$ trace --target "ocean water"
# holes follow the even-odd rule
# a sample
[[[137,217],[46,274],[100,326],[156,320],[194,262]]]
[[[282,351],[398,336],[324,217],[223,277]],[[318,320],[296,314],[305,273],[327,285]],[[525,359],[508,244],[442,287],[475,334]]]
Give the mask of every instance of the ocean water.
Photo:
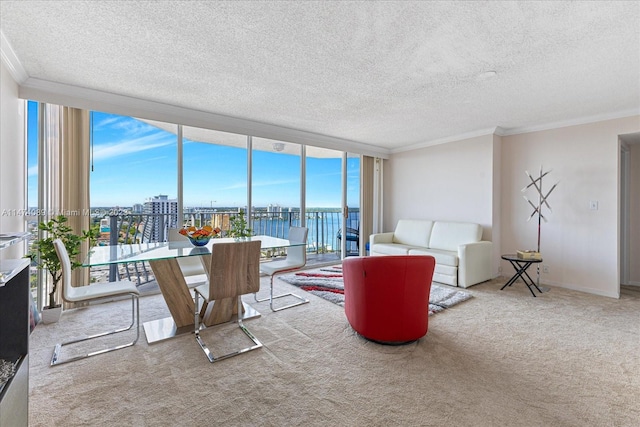
[[[341,236],[341,212],[320,212],[308,214],[304,225],[309,229],[308,236],[309,250],[320,250],[333,251],[339,249],[339,236]],[[286,213],[283,217],[273,216],[275,217],[254,218],[251,225],[253,234],[258,235],[268,235],[283,238],[288,238],[288,231],[290,226],[300,226],[300,221],[298,217],[290,217]],[[359,229],[359,212],[351,212],[347,221],[347,227],[357,230]],[[353,237],[348,234],[348,239]]]
[[[117,220],[116,228],[120,236],[126,240],[141,241],[153,241],[164,240],[164,227],[175,227],[176,220],[172,218],[172,214],[127,214],[110,217],[109,224],[113,220]],[[318,252],[330,252],[338,250],[340,246],[342,213],[333,211],[313,211],[306,214],[305,226],[309,229],[307,242],[309,251]],[[301,225],[299,212],[257,212],[251,218],[249,227],[254,235],[266,235],[288,239],[289,227]],[[193,223],[199,225],[207,223],[219,227],[223,230],[229,230],[231,217],[236,216],[237,212],[220,212],[187,214],[181,225]],[[351,251],[355,249],[355,243],[359,227],[359,211],[350,211],[346,226],[351,230],[347,235],[347,240],[350,245],[347,249]],[[103,218],[100,222],[100,230],[105,233],[111,230],[108,224]],[[122,237],[123,232],[126,236]]]

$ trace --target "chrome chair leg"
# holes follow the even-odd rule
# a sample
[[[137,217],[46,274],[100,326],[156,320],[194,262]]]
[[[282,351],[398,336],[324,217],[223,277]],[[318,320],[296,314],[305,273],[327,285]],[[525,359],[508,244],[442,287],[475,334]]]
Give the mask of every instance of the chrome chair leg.
[[[195,337],[197,342],[211,363],[219,361],[260,348],[264,345],[244,326],[241,313],[243,309],[241,296],[237,296],[238,310],[238,317],[237,322],[239,327],[249,339],[251,339],[254,345],[220,356],[215,357],[202,338],[200,333],[205,327],[200,325],[200,312],[198,308],[199,304],[198,292],[196,292],[195,307],[195,329],[194,327]]]
[[[270,286],[270,296],[267,298],[258,299],[256,294],[254,294],[254,298],[256,302],[261,302],[270,301],[270,309],[275,312],[290,308],[304,304],[309,303],[309,300],[302,297],[296,294],[290,292],[277,295],[273,296],[273,282],[275,275],[271,275]],[[274,308],[273,301],[272,300],[289,296],[291,296],[301,301],[294,303],[282,307]]]
[[[89,357],[117,350],[135,345],[139,338],[140,332],[139,299],[138,295],[132,295],[132,317],[131,324],[127,327],[117,329],[67,341],[56,344],[50,365],[51,366],[63,364],[79,360]],[[136,337],[132,342],[105,349],[89,352],[87,354],[78,356],[64,360],[60,360],[60,354],[63,346],[67,346],[73,344],[97,338],[131,330],[134,324],[136,325]]]

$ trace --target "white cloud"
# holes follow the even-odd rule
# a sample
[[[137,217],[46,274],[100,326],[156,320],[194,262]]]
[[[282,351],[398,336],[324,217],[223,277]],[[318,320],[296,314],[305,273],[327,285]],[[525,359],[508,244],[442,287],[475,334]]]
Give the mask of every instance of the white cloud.
[[[93,154],[94,160],[99,161],[137,153],[171,145],[177,142],[176,136],[146,123],[130,117],[122,116],[107,115],[92,124],[93,129],[96,134],[104,132],[108,135],[115,135],[113,141],[101,142],[94,141]],[[93,113],[97,114],[102,117],[102,113]],[[102,135],[100,139],[105,138]]]
[[[152,132],[159,132],[159,129],[142,121],[137,120],[134,118],[123,116],[108,116],[103,119],[93,124],[94,130],[99,131],[105,129],[116,130],[124,132],[130,136],[137,136],[146,134]]]
[[[93,152],[93,157],[95,161],[101,161],[120,156],[132,154],[176,144],[176,139],[161,132],[157,132],[149,135],[137,138],[123,140],[95,145]]]

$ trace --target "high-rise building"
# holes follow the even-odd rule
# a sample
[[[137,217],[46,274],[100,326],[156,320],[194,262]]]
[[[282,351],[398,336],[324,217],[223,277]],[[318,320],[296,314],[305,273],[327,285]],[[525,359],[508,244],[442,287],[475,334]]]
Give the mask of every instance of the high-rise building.
[[[168,195],[159,195],[148,199],[144,203],[143,212],[146,216],[147,223],[144,227],[143,236],[146,242],[163,241],[168,237],[168,228],[177,228],[177,216],[178,204],[176,199],[168,199]]]

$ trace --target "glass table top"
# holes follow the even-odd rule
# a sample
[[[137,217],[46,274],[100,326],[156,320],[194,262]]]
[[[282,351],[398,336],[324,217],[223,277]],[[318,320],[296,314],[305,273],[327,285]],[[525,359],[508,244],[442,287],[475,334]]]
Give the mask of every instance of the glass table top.
[[[31,233],[27,232],[7,232],[5,233],[0,233],[0,250],[17,243],[30,237]]]
[[[96,266],[129,262],[137,262],[182,257],[203,255],[210,254],[213,244],[230,243],[240,241],[252,241],[257,240],[261,241],[261,249],[284,248],[294,246],[303,246],[307,243],[299,242],[292,242],[288,240],[269,236],[260,235],[240,239],[232,238],[212,238],[206,246],[196,247],[187,240],[181,241],[164,242],[99,246],[93,247],[83,264],[84,267]]]

